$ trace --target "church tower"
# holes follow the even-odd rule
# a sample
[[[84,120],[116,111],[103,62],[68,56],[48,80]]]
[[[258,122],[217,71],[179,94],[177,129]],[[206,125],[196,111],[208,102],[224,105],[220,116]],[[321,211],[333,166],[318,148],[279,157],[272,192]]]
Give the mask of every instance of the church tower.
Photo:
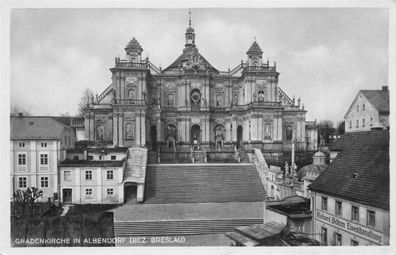
[[[186,30],[185,37],[185,47],[195,47],[195,35],[194,30],[191,26],[191,11],[189,11],[189,26]]]
[[[262,56],[263,52],[260,47],[255,40],[247,52],[248,58],[248,62],[249,66],[261,66],[262,62]]]

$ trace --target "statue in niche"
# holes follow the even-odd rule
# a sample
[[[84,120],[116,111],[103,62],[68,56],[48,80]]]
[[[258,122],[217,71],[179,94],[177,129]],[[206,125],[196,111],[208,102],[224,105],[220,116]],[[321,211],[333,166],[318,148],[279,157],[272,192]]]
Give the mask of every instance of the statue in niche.
[[[271,139],[271,126],[270,124],[266,124],[265,127],[265,139]]]
[[[255,102],[257,98],[257,95],[255,91],[253,94],[253,102]]]
[[[136,99],[136,95],[135,90],[129,90],[128,93],[128,99],[129,99],[131,104],[132,104],[136,103],[133,101]]]
[[[265,91],[261,90],[258,92],[258,101],[265,101],[265,97],[264,92]]]
[[[188,99],[186,97],[185,102],[185,106],[188,106]]]
[[[146,102],[146,92],[144,90],[142,94],[144,102]]]
[[[173,94],[169,94],[168,97],[168,106],[174,106],[174,98]]]
[[[207,106],[206,100],[203,98],[202,99],[202,106],[205,107]]]
[[[237,106],[238,104],[238,95],[236,94],[235,93],[233,97],[232,104],[233,106]]]
[[[126,125],[126,129],[125,134],[126,139],[134,139],[134,123],[132,122],[133,123],[129,123]]]
[[[98,127],[97,125],[96,132],[96,139],[99,140],[103,140],[104,138],[104,130],[103,125],[99,125]]]
[[[216,97],[216,105],[217,107],[221,107],[222,105],[222,95],[220,94],[219,93]]]
[[[216,125],[215,132],[215,138],[218,139],[224,139],[224,127],[220,125],[218,125],[217,127]]]

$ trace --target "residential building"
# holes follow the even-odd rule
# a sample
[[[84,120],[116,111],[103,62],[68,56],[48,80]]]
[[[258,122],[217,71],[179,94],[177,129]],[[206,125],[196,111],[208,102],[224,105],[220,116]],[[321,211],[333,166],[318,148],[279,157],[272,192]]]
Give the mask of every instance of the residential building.
[[[381,90],[360,90],[356,96],[344,117],[345,121],[345,132],[369,131],[374,128],[380,128],[385,129],[389,128],[389,114],[390,110],[389,103],[389,93],[388,86],[383,86]]]
[[[52,117],[28,116],[21,115],[10,117],[10,138],[11,142],[10,146],[11,164],[11,194],[20,189],[24,190],[29,187],[36,187],[43,191],[43,197],[38,201],[46,201],[49,199],[53,200],[58,198],[59,191],[58,172],[59,174],[58,163],[66,158],[66,150],[74,147],[75,141],[75,135],[73,129]]]
[[[313,233],[317,234],[317,240],[322,242],[322,245],[389,245],[390,216],[389,205],[389,185],[389,130],[374,130],[374,131],[346,133],[339,139],[340,151],[331,164],[317,178],[309,187],[312,197],[314,216]]]

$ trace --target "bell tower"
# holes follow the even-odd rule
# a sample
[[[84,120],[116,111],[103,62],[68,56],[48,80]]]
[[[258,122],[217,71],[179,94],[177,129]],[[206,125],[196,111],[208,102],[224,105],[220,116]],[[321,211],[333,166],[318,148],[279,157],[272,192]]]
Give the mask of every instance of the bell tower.
[[[261,66],[262,62],[262,56],[263,52],[258,44],[255,40],[247,52],[248,58],[248,62],[249,66]]]
[[[137,63],[141,62],[141,54],[143,50],[138,41],[134,38],[128,43],[128,44],[125,49],[126,53],[126,57],[128,61],[128,62]]]
[[[189,10],[189,26],[186,30],[185,37],[185,47],[195,47],[195,35],[194,30],[191,26],[191,10]]]

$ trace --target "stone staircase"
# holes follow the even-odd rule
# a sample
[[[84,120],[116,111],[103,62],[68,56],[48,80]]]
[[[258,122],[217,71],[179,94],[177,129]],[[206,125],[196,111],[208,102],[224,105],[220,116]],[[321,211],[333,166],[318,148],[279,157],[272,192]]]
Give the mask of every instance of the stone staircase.
[[[129,236],[151,236],[188,235],[193,235],[216,234],[229,232],[234,230],[235,227],[257,224],[263,223],[263,218],[257,219],[228,219],[222,220],[218,219],[214,220],[174,220],[170,221],[136,222],[114,222],[114,232],[116,237]]]
[[[250,162],[249,158],[246,151],[239,151],[240,162],[242,163],[246,163]]]
[[[194,154],[194,163],[205,163],[205,152],[203,151],[194,151],[193,156]]]
[[[163,165],[148,165],[145,189],[145,203],[163,204],[172,203],[211,203],[234,202],[248,202],[263,201],[265,197],[265,193],[260,178],[254,164],[171,164],[167,165]]]

